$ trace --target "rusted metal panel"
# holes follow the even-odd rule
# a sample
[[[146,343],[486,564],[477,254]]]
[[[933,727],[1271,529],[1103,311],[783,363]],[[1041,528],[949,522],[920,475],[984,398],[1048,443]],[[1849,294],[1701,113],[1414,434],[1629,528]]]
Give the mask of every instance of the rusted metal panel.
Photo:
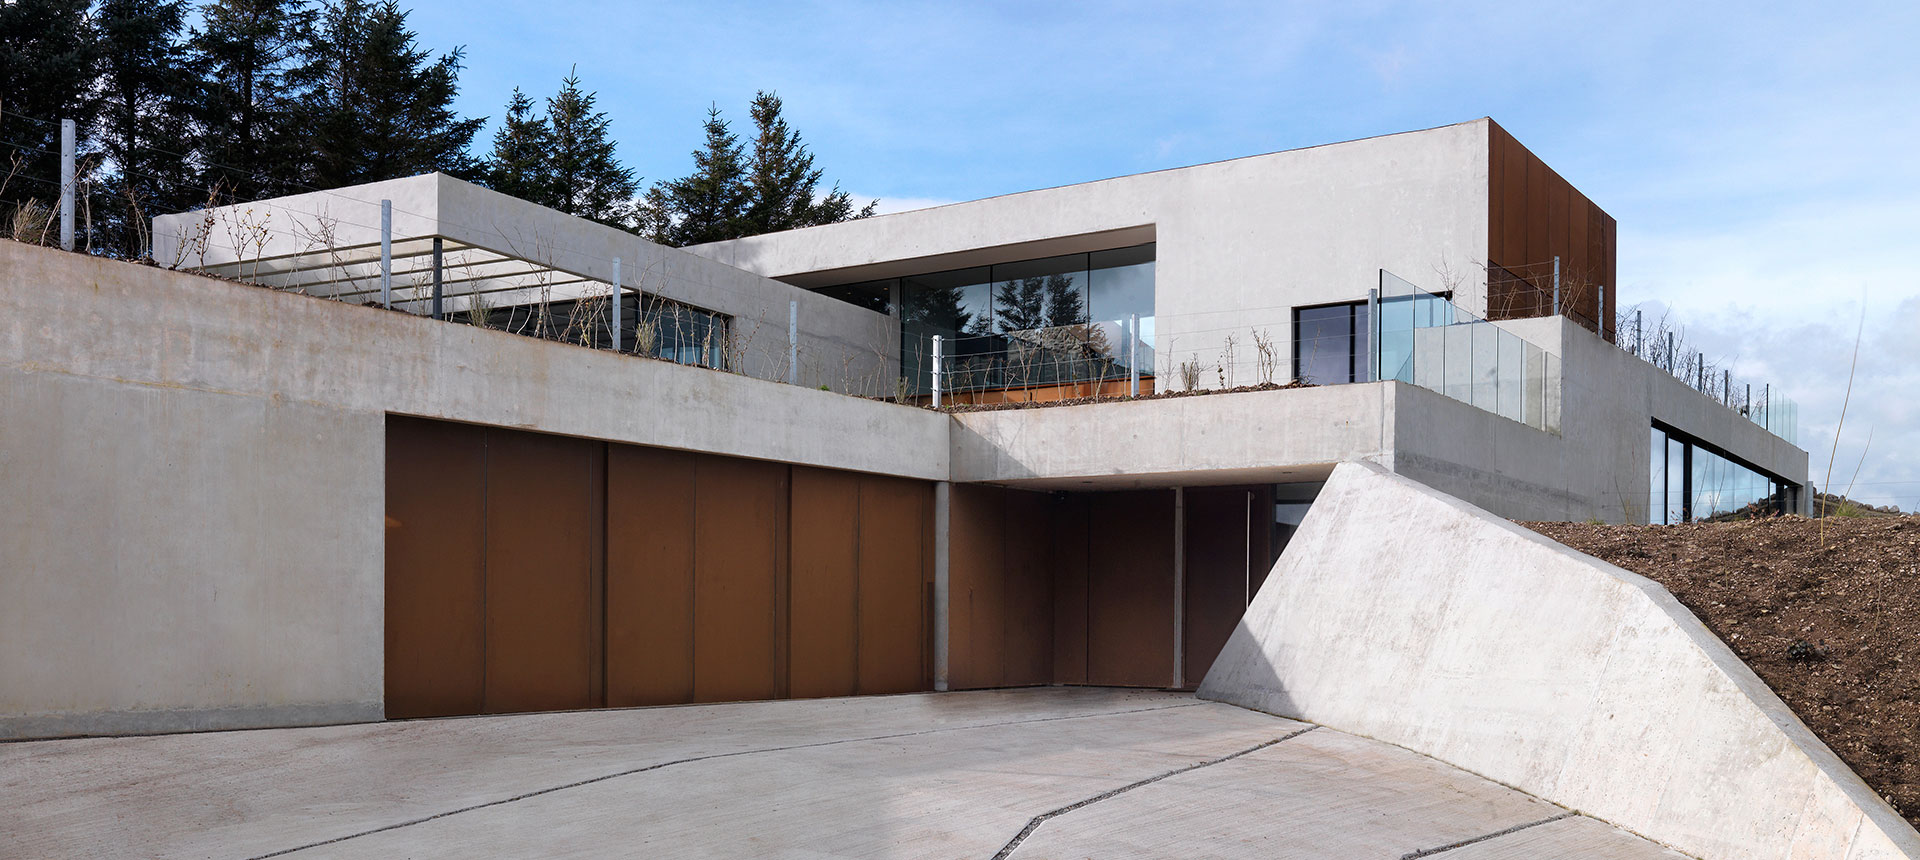
[[[1495,263],[1508,266],[1522,266],[1534,261],[1527,256],[1527,174],[1528,152],[1503,130],[1502,137],[1502,188],[1498,197],[1503,210],[1500,255],[1492,258]]]
[[[1088,625],[1088,548],[1089,544],[1088,497],[1084,494],[1059,494],[1049,498],[1051,510],[1048,521],[1050,558],[1053,574],[1053,682],[1064,684],[1088,684],[1087,663]]]
[[[780,517],[785,489],[785,465],[700,454],[696,461],[694,542],[695,552],[694,664],[695,702],[713,702],[777,698],[782,686],[779,609],[782,556]]]
[[[1531,153],[1523,149],[1526,175],[1525,205],[1526,235],[1524,257],[1526,263],[1546,262],[1552,255],[1549,222],[1546,216],[1549,210],[1550,184],[1546,165]],[[1550,289],[1550,284],[1537,284],[1545,288]]]
[[[857,554],[867,526],[861,515],[861,480],[853,473],[796,466],[792,475],[789,568],[789,686],[794,697],[853,695],[857,687],[858,593],[862,572]],[[917,569],[911,591],[917,599]],[[912,655],[917,674],[918,653]],[[917,627],[918,613],[910,620]]]
[[[1053,672],[1053,587],[1049,545],[1052,539],[1049,518],[1052,506],[1046,494],[1009,489],[1004,496],[1004,598],[1005,602],[1004,685],[1033,685],[1050,683]]]
[[[1185,489],[1185,589],[1183,634],[1184,678],[1189,685],[1198,685],[1243,614],[1247,594],[1251,587],[1250,546],[1252,489],[1237,487],[1197,487]],[[1259,523],[1264,530],[1271,511]]]
[[[687,703],[693,701],[694,533],[694,457],[692,453],[614,444],[608,450],[607,477],[606,671],[607,701],[611,707]]]
[[[1173,682],[1173,492],[1166,490],[1095,493],[1090,498],[1088,681],[1094,685],[1164,687]]]
[[[949,684],[957,689],[1001,686],[1004,678],[1003,652],[1004,634],[1004,489],[977,485],[953,485],[949,513],[949,614]]]
[[[494,713],[595,707],[591,675],[599,628],[594,618],[592,518],[598,511],[592,497],[597,443],[556,436],[492,429],[487,431],[486,675],[485,712]]]
[[[925,669],[929,648],[924,589],[930,553],[927,537],[932,507],[932,484],[921,481],[865,475],[858,476],[858,603],[857,692],[864,694],[920,691],[930,687]]]
[[[387,421],[385,578],[385,705],[388,718],[478,714],[484,702],[485,447],[482,427],[392,416]]]

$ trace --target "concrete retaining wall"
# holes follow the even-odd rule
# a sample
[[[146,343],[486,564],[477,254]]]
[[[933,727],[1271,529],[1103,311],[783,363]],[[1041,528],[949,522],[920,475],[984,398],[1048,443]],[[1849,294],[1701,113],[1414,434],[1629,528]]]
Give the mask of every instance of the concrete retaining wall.
[[[1823,745],[1735,655],[1660,585],[1587,556],[1369,463],[1340,465],[1199,689],[1202,696],[1396,743],[1629,829],[1701,858],[1920,858],[1920,836]]]
[[[383,671],[385,416],[389,412],[921,479],[947,478],[948,418],[928,411],[534,339],[10,242],[0,242],[0,737],[228,728],[380,719]]]

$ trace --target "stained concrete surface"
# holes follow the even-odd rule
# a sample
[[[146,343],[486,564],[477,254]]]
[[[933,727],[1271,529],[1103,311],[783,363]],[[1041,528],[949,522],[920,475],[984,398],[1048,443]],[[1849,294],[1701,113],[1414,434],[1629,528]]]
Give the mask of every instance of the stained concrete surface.
[[[1180,694],[1081,688],[1042,688],[489,717],[182,735],[0,743],[0,827],[7,857],[465,857],[496,856],[1069,857],[1182,856],[1313,858],[1679,858],[1650,842],[1398,747]]]

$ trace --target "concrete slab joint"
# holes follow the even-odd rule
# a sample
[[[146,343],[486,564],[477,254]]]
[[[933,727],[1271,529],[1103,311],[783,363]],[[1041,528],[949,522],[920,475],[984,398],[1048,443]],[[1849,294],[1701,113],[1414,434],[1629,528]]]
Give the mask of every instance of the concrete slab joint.
[[[1920,835],[1823,745],[1725,645],[1657,583],[1579,553],[1371,463],[1340,464],[1198,690],[1200,696],[1397,744],[1619,826],[1700,858],[1920,858]]]

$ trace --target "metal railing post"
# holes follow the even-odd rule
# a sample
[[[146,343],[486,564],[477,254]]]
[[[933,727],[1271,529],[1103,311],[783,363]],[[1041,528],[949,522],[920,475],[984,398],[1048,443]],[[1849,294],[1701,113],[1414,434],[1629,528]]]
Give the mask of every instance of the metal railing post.
[[[1723,403],[1731,406],[1731,388],[1730,369],[1723,369]]]
[[[1553,269],[1552,276],[1553,294],[1552,298],[1554,315],[1557,316],[1561,314],[1561,262],[1560,257],[1556,255],[1553,259]]]
[[[942,380],[943,340],[941,335],[934,335],[932,339],[932,377],[931,386],[933,407],[937,409],[942,406]]]
[[[1635,355],[1644,357],[1643,309],[1636,309],[1635,318]]]
[[[391,310],[392,278],[391,240],[392,228],[392,205],[390,199],[381,199],[380,204],[380,277],[382,306]]]
[[[1379,334],[1380,330],[1379,307],[1380,289],[1374,288],[1369,290],[1367,302],[1368,318],[1368,338],[1367,373],[1366,382],[1379,381]]]
[[[788,383],[798,385],[798,369],[797,356],[798,340],[797,317],[797,300],[790,300],[789,329],[789,352]]]
[[[1138,314],[1129,314],[1129,341],[1128,350],[1129,372],[1129,397],[1139,398],[1140,377],[1138,360],[1140,339],[1138,325]]]
[[[622,257],[613,257],[612,264],[610,322],[611,347],[616,353],[623,350],[624,322],[623,316]]]
[[[62,119],[60,123],[60,248],[69,251],[74,250],[75,168],[76,128],[74,119]]]
[[[441,237],[435,237],[432,241],[432,293],[431,312],[432,318],[437,320],[444,319],[443,296],[443,241]]]
[[[1666,357],[1666,370],[1671,374],[1675,372],[1675,354],[1674,332],[1670,331],[1667,334]]]

